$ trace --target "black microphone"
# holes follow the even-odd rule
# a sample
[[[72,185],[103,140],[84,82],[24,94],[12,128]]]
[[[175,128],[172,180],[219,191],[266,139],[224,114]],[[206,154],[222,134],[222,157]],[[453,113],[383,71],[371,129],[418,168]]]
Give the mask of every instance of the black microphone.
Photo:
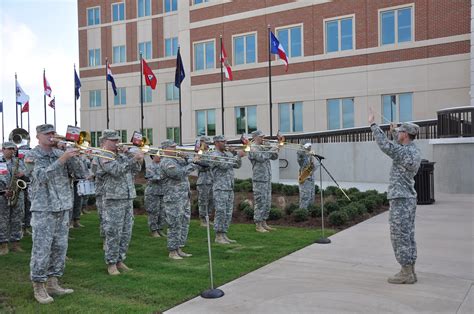
[[[313,152],[312,155],[320,160],[322,160],[326,158]]]

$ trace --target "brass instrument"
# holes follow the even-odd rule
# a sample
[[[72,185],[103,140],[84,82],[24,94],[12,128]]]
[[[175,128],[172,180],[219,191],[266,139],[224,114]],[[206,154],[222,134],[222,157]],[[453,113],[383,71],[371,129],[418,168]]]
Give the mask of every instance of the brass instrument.
[[[18,202],[19,194],[20,190],[23,190],[27,188],[27,183],[23,180],[15,176],[18,172],[20,159],[18,157],[14,157],[15,161],[14,167],[11,174],[11,179],[8,186],[8,190],[12,192],[12,195],[8,197],[7,204],[12,207],[16,206]],[[29,133],[25,130],[21,128],[15,128],[9,135],[9,140],[13,142],[17,147],[25,146],[29,145],[30,137]]]
[[[298,179],[299,184],[303,184],[306,180],[307,178],[311,176],[314,170],[314,165],[313,158],[311,158],[309,165],[305,167],[300,171]]]
[[[116,154],[113,152],[105,149],[93,147],[90,146],[90,137],[89,133],[85,131],[81,131],[79,134],[79,137],[77,141],[70,141],[66,139],[66,136],[56,134],[53,138],[56,142],[64,141],[67,148],[79,149],[79,153],[84,154],[89,156],[101,158],[109,160],[115,160]]]
[[[30,137],[29,133],[25,129],[19,128],[15,128],[17,129],[12,130],[10,134],[9,135],[9,141],[13,142],[18,148],[22,146],[26,146],[29,145]]]

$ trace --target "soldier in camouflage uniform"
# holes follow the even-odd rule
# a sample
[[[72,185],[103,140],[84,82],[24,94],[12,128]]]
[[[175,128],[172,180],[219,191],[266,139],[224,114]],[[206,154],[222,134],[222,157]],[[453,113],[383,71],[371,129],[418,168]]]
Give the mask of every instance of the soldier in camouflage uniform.
[[[99,219],[100,236],[103,241],[103,249],[105,252],[105,243],[106,245],[105,236],[105,217],[102,198],[104,191],[104,183],[103,176],[105,172],[99,168],[99,157],[95,156],[92,160],[91,165],[91,170],[95,184],[96,189],[95,190],[95,202]],[[99,146],[102,147],[102,142]]]
[[[213,186],[213,182],[212,175],[210,171],[210,166],[203,161],[201,161],[196,163],[198,168],[198,178],[196,184],[198,195],[199,216],[201,223],[201,227],[207,227],[206,216],[206,211],[210,215],[212,210],[214,206],[213,201],[213,196],[212,192]],[[205,153],[209,151],[210,138],[203,135],[200,139],[201,147],[204,148],[203,152]]]
[[[270,160],[278,160],[278,148],[270,148],[262,146],[264,137],[264,132],[257,130],[252,133],[254,146],[249,153],[248,157],[252,164],[253,176],[252,175],[254,202],[255,203],[254,214],[254,219],[257,232],[267,232],[276,229],[267,225],[266,219],[268,219],[271,205],[271,165]]]
[[[169,253],[169,259],[178,260],[193,255],[185,253],[182,249],[185,245],[188,233],[191,213],[190,198],[190,186],[188,178],[189,174],[197,168],[188,158],[181,154],[181,158],[172,158],[178,155],[174,152],[176,149],[176,143],[171,140],[167,140],[161,143],[161,148],[165,150],[161,162],[161,168],[163,180],[163,203],[166,216],[166,221],[168,225],[168,233],[167,246]]]
[[[314,204],[315,188],[314,175],[319,166],[316,164],[315,157],[311,153],[311,143],[305,143],[303,146],[303,150],[297,150],[297,161],[300,167],[300,174],[307,169],[311,169],[311,164],[313,164],[311,173],[309,175],[304,181],[303,183],[299,183],[299,208],[308,209],[310,204]]]
[[[384,133],[374,121],[373,112],[369,116],[369,121],[376,142],[382,151],[393,160],[390,175],[388,191],[388,197],[390,204],[389,219],[391,239],[396,259],[401,266],[401,271],[388,279],[388,283],[399,284],[414,284],[417,280],[415,269],[415,264],[417,256],[417,252],[414,232],[417,194],[414,188],[414,177],[418,170],[421,163],[421,152],[413,142],[419,132],[419,128],[416,124],[408,123],[404,123],[396,130],[395,141],[389,141]]]
[[[73,178],[74,199],[73,204],[73,208],[70,214],[71,218],[70,227],[76,228],[80,228],[84,227],[80,222],[81,211],[83,206],[86,201],[85,196],[79,195],[77,187],[80,180],[89,177],[89,171],[87,166],[86,157],[83,155],[79,157],[79,162],[81,169],[81,174],[78,176]]]
[[[143,152],[139,151],[131,153],[126,149],[122,152],[118,152],[117,144],[121,138],[115,130],[103,130],[101,140],[103,143],[103,148],[117,154],[115,160],[110,160],[102,158],[99,161],[98,167],[102,173],[103,183],[102,207],[105,213],[105,230],[106,236],[105,259],[109,275],[120,275],[119,270],[126,271],[132,270],[124,264],[124,262],[131,238],[134,219],[133,212],[133,200],[136,196],[134,181],[134,176],[140,171],[144,156]]]
[[[30,274],[34,290],[34,297],[39,303],[44,304],[53,302],[51,295],[61,295],[73,293],[73,289],[65,289],[58,285],[58,278],[63,275],[68,242],[69,211],[73,205],[73,192],[68,175],[75,175],[80,171],[77,162],[78,149],[72,149],[65,152],[54,148],[54,125],[44,124],[36,128],[39,145],[27,153],[25,157],[25,164],[31,174],[31,187],[32,191],[31,210],[32,216],[31,223],[33,232],[32,239],[32,248],[30,268]]]
[[[212,153],[210,162],[213,181],[213,191],[215,210],[214,229],[216,233],[215,243],[225,244],[234,243],[237,241],[228,238],[227,233],[232,219],[232,215],[234,204],[234,168],[236,169],[240,168],[242,163],[241,159],[244,155],[244,151],[239,151],[234,157],[236,161],[232,161],[228,158],[233,156],[230,152],[226,152],[226,139],[221,134],[213,138],[216,150]],[[218,160],[213,161],[212,158],[225,157],[220,159],[227,162],[218,162]]]
[[[148,214],[148,223],[151,234],[153,238],[165,237],[165,236],[162,230],[166,223],[165,219],[166,219],[163,207],[163,199],[162,174],[160,162],[162,157],[155,155],[151,156],[152,161],[146,168],[146,173],[145,177],[148,181],[145,191],[145,208]]]
[[[22,222],[24,214],[24,193],[22,189],[17,189],[18,197],[17,203],[13,206],[8,206],[8,200],[12,195],[12,191],[8,190],[14,171],[17,178],[24,179],[26,170],[23,161],[17,157],[15,157],[16,145],[12,142],[4,142],[2,145],[3,157],[5,161],[3,163],[7,170],[5,174],[0,176],[0,180],[6,191],[1,197],[0,206],[0,255],[8,254],[9,250],[8,243],[11,242],[12,246],[11,250],[15,252],[23,252],[23,250],[20,246],[20,241],[22,237]]]

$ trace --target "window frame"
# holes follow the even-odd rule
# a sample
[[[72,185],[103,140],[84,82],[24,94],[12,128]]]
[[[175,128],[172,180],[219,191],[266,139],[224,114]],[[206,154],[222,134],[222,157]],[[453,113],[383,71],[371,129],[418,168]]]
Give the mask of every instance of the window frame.
[[[117,2],[111,3],[111,23],[118,23],[122,22],[126,20],[126,5],[125,1],[120,1],[122,2]],[[123,4],[124,8],[124,15],[122,20],[119,19],[119,20],[114,21],[113,11],[113,7],[116,5],[121,5],[119,4]],[[137,13],[138,15],[138,12]]]
[[[353,97],[352,97],[330,98],[326,99],[326,112],[327,130],[339,130],[343,129],[354,128],[355,126],[355,96]],[[330,128],[329,117],[329,101],[331,101],[332,100],[338,100],[339,102],[339,128]],[[345,99],[352,99],[353,111],[353,126],[344,127],[344,121],[343,104],[343,100],[347,100]]]
[[[93,49],[88,49],[88,67],[98,67],[102,65],[101,62],[101,48],[91,48]],[[90,63],[90,52],[93,51],[94,51],[94,63],[92,66]],[[99,52],[99,58],[96,58],[97,49]],[[99,63],[97,61],[98,59]]]
[[[180,129],[179,131],[179,126],[175,126],[177,127],[166,127],[166,138],[175,141],[177,143],[179,143],[180,139],[179,140]],[[173,138],[169,138],[168,135],[168,130],[170,130],[171,129],[173,133]]]
[[[291,34],[290,36],[289,47],[289,51],[285,51],[289,59],[294,58],[298,58],[303,57],[305,56],[304,51],[304,25],[303,23],[299,23],[297,24],[287,25],[275,28],[275,35],[278,39],[280,41],[278,37],[278,31],[282,30],[287,29],[289,30],[293,28],[300,27],[301,29],[301,55],[296,57],[292,57],[291,54]]]
[[[137,60],[140,61],[140,44],[143,44],[150,43],[150,54],[151,54],[149,58],[142,54],[142,58],[146,60],[150,60],[153,59],[153,45],[152,40],[148,40],[150,41],[138,42],[137,43]],[[146,45],[144,45],[145,50],[146,49]]]
[[[248,108],[251,107],[255,107],[256,121],[257,122],[256,129],[258,129],[258,105],[248,105],[244,106],[240,106],[234,107],[234,114],[235,128],[236,134],[240,134],[239,129],[238,131],[237,115],[236,113],[237,109],[244,108],[245,108],[245,118],[246,116],[245,124],[245,134],[249,134],[248,117]]]
[[[171,14],[176,13],[179,9],[179,2],[180,1],[176,0],[176,10],[172,10],[172,5],[174,0],[163,0],[163,14]],[[170,1],[170,6],[171,10],[170,11],[166,11],[166,2],[169,1]]]
[[[99,6],[92,6],[94,7],[90,7],[86,8],[86,12],[87,26],[93,26],[100,25],[101,23],[101,7]],[[93,10],[97,9],[98,7],[99,12],[98,14],[99,18],[99,23],[89,24],[89,13],[88,15],[89,10]],[[94,22],[96,16],[94,14]]]
[[[102,90],[98,89],[94,90],[89,90],[89,108],[98,108],[102,107]],[[94,106],[91,106],[91,95],[94,94]],[[100,103],[98,106],[97,103],[97,94],[100,95]]]
[[[169,102],[175,102],[175,101],[179,100],[179,89],[175,86],[174,82],[167,82],[165,85],[165,100]],[[170,84],[173,88],[173,90],[171,99],[168,98],[168,86],[170,86]],[[177,91],[176,99],[174,96],[175,96],[175,91]]]
[[[196,4],[196,0],[193,0],[192,3],[193,6],[198,5],[200,5],[211,2],[210,0],[200,0],[203,2],[197,3]]]
[[[153,10],[152,9],[152,5],[153,1],[151,0],[142,0],[145,1],[149,1],[150,3],[150,14],[148,15],[146,15],[146,5],[144,1],[144,9],[143,7],[144,14],[143,16],[139,16],[139,0],[136,0],[136,15],[137,19],[143,19],[149,17],[153,16],[152,15]]]
[[[293,133],[304,132],[304,128],[303,119],[304,115],[303,110],[304,102],[302,101],[293,101],[291,102],[286,102],[278,103],[278,109],[279,129],[280,129],[282,133]],[[282,105],[291,105],[290,110],[290,130],[288,131],[281,130],[281,109]],[[300,130],[295,130],[295,122],[294,124],[295,116],[295,109],[292,107],[298,104],[301,105],[301,110],[302,114],[301,119],[301,125],[302,129]]]
[[[378,9],[378,47],[391,47],[413,43],[415,42],[415,2],[412,3],[395,6]],[[395,31],[395,39],[394,43],[390,44],[382,44],[382,21],[381,17],[382,13],[390,11],[396,11],[407,8],[411,8],[411,40],[403,42],[398,42],[398,15],[395,15],[395,23],[394,27]]]
[[[153,101],[153,91],[150,86],[146,85],[143,85],[143,103],[152,103]],[[150,92],[149,94],[151,99],[147,100],[148,99],[146,95],[147,95],[147,90],[151,91]],[[139,95],[139,101],[141,101],[140,96],[140,94]],[[140,92],[140,88],[139,87],[139,92]]]
[[[231,41],[232,43],[232,48],[231,53],[232,51],[232,66],[256,65],[258,62],[258,32],[256,31],[250,31],[252,32],[241,33],[232,35]],[[255,61],[251,63],[247,63],[247,57],[246,48],[247,46],[245,37],[249,35],[254,35],[255,37]],[[234,63],[236,62],[235,44],[234,40],[238,37],[244,37],[244,59],[245,59],[244,63],[238,64]]]
[[[127,55],[126,44],[122,45],[114,46],[112,46],[112,64],[116,64],[125,63],[127,62]],[[124,47],[124,61],[119,61],[118,63],[115,59],[115,53],[114,49],[117,48],[122,48],[120,47]],[[121,55],[121,50],[120,52],[120,57]]]
[[[341,53],[351,51],[356,51],[356,25],[355,21],[356,17],[355,13],[351,14],[323,19],[323,35],[324,53],[327,54]],[[352,49],[341,50],[341,43],[342,39],[341,34],[341,21],[350,18],[352,19]],[[327,42],[327,22],[338,21],[338,50],[329,52]]]
[[[117,130],[118,135],[121,137],[121,142],[126,143],[129,141],[128,138],[128,133],[127,129],[123,129],[121,130]]]
[[[126,98],[127,90],[126,92],[126,87],[118,87],[117,90],[117,95],[116,97],[114,94],[114,106],[125,106],[127,102]],[[122,91],[125,91],[125,101],[126,102],[122,103],[122,99],[123,95],[122,96]],[[115,100],[118,96],[119,101],[117,104]]]
[[[217,66],[216,55],[217,57],[216,46],[216,40],[217,39],[213,38],[211,39],[207,39],[193,42],[193,68],[193,72],[210,71],[215,70]],[[202,44],[205,43],[209,43],[207,42],[212,42],[214,46],[213,52],[214,54],[213,63],[214,61],[214,66],[210,68],[205,67],[202,69],[197,70],[196,67],[196,45]],[[204,61],[206,61],[206,50],[204,50]]]
[[[177,52],[179,45],[179,37],[177,36],[173,36],[175,37],[169,37],[164,39],[164,58],[174,58],[177,56]],[[171,55],[166,55],[166,42],[168,39],[171,43]],[[174,45],[173,44],[175,38],[176,40],[176,46],[175,48],[176,50],[173,54],[173,49]]]
[[[216,114],[216,109],[214,108],[211,108],[207,109],[195,110],[195,122],[196,122],[195,126],[196,132],[196,136],[203,136],[201,135],[208,136],[213,136],[217,135],[217,131]],[[205,127],[204,125],[205,133],[203,134],[198,134],[198,112],[204,112],[205,116]],[[211,112],[211,110],[214,114],[214,125],[215,127],[214,134],[209,134],[209,112]]]
[[[381,97],[381,115],[380,119],[382,124],[386,123],[391,120],[390,116],[388,117],[384,115],[384,97],[387,96],[396,96],[396,100],[395,109],[396,107],[394,118],[394,123],[400,123],[413,121],[414,105],[414,92],[400,92],[398,93],[382,94]],[[400,119],[400,95],[408,95],[406,94],[411,94],[411,120],[401,122]]]

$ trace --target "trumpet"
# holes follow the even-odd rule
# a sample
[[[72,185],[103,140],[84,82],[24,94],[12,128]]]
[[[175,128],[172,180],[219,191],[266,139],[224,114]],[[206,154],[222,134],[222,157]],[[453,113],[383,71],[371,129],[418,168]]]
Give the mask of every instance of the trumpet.
[[[92,147],[90,145],[90,137],[89,133],[85,131],[80,131],[79,137],[77,141],[69,141],[66,136],[55,134],[52,141],[57,143],[64,142],[66,148],[79,149],[79,153],[90,156],[95,157],[101,158],[109,160],[115,160],[116,154],[112,151],[100,148]]]

